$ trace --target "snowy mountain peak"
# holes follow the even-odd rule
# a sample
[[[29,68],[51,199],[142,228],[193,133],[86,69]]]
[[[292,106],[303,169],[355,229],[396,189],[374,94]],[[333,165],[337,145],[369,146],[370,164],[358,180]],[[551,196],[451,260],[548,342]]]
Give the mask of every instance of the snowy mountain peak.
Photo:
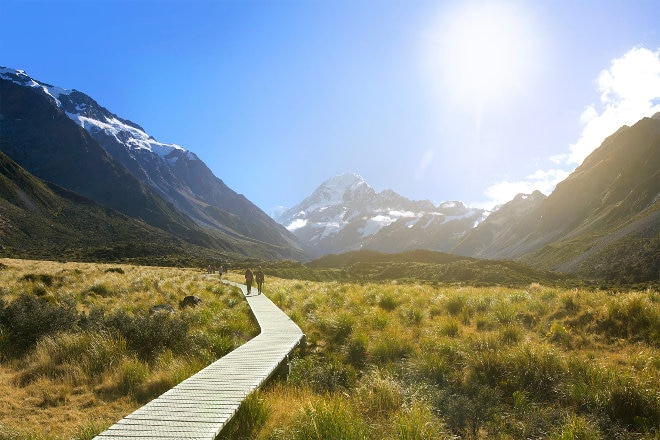
[[[332,205],[356,199],[362,199],[365,195],[374,193],[374,191],[364,180],[360,175],[352,173],[344,173],[329,179],[322,183],[312,194],[311,198],[318,202],[322,201]]]
[[[349,173],[336,176],[323,182],[313,193],[299,204],[273,218],[297,236],[311,256],[368,248],[384,251],[398,251],[403,249],[432,248],[436,250],[445,250],[463,234],[483,220],[485,211],[466,207],[462,202],[445,202],[436,208],[430,201],[412,201],[389,189],[378,193],[359,175]],[[446,237],[431,243],[428,238],[435,235]]]
[[[35,89],[46,95],[60,108],[65,112],[67,116],[92,135],[103,135],[111,136],[131,150],[148,151],[170,162],[175,162],[183,154],[187,154],[189,160],[198,160],[196,155],[175,144],[168,144],[159,142],[145,132],[143,128],[132,122],[121,118],[107,110],[87,95],[74,89],[70,90],[50,85],[33,79],[25,71],[8,68],[0,66],[0,78],[11,81],[22,86]]]

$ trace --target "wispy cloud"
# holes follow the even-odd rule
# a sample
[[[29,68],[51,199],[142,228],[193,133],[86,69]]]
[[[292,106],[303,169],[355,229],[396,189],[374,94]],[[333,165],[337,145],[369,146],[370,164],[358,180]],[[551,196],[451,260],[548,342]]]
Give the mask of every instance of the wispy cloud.
[[[431,149],[427,149],[421,158],[416,169],[415,174],[415,178],[418,180],[422,180],[426,174],[429,167],[432,162],[435,155],[434,151]]]
[[[612,60],[610,67],[602,71],[596,81],[597,87],[600,94],[600,102],[588,105],[581,115],[582,130],[576,142],[568,146],[567,152],[552,156],[547,159],[557,165],[557,169],[539,170],[523,179],[512,181],[505,180],[489,186],[484,192],[489,201],[474,204],[489,208],[510,201],[518,193],[530,193],[537,189],[547,195],[553,191],[556,185],[567,177],[574,168],[578,165],[610,135],[624,125],[632,125],[644,117],[648,117],[660,111],[660,49],[655,52],[645,48],[635,47],[619,58]]]

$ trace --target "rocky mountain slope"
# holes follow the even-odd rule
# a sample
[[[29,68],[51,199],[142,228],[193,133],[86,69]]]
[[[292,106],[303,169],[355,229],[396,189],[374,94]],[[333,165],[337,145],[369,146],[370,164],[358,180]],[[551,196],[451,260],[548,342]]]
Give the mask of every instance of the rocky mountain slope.
[[[160,143],[148,135],[138,125],[114,115],[83,93],[73,90],[65,90],[34,80],[21,71],[0,67],[0,149],[29,172],[40,179],[54,183],[163,230],[194,244],[249,255],[258,248],[257,256],[275,258],[304,258],[295,237],[245,198],[224,185],[195,154],[175,145]]]

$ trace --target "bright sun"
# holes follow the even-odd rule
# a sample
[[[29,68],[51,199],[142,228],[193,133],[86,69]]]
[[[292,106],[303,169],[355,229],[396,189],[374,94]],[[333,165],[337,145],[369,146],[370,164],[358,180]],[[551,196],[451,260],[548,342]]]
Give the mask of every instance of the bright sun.
[[[444,93],[450,92],[456,99],[469,101],[480,105],[490,102],[500,105],[519,91],[523,89],[531,71],[535,67],[537,51],[532,20],[511,3],[479,1],[481,2],[461,2],[457,8],[447,13],[440,23],[436,23],[426,51],[434,81],[439,81]]]

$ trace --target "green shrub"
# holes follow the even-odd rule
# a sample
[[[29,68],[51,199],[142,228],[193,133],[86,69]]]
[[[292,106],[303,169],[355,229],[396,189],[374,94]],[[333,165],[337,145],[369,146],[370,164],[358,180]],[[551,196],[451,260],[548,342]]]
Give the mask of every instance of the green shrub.
[[[601,437],[599,430],[583,417],[572,415],[567,421],[561,429],[551,434],[549,438],[551,440],[599,440]]]
[[[452,369],[448,364],[444,357],[439,353],[431,351],[425,351],[420,354],[412,364],[413,369],[417,375],[421,379],[435,385],[445,385],[448,381],[451,375]]]
[[[150,315],[142,314],[132,317],[122,310],[107,320],[106,325],[111,329],[118,331],[126,340],[129,347],[133,350],[144,360],[152,360],[158,352],[166,348],[175,351],[182,351],[185,347],[188,328],[188,324],[179,318],[169,313],[161,312]]]
[[[397,335],[386,332],[373,344],[370,351],[370,355],[377,366],[387,362],[398,361],[407,357],[414,351],[410,341]]]
[[[22,376],[21,383],[29,382],[34,378],[42,375],[55,379],[61,379],[61,375],[68,374],[74,371],[84,374],[84,380],[93,381],[102,377],[103,373],[114,368],[128,355],[125,342],[122,338],[103,332],[75,332],[70,333],[60,333],[43,337],[37,344],[28,361],[32,367]]]
[[[123,269],[119,267],[112,267],[114,268],[109,268],[105,270],[105,273],[114,273],[123,274],[125,273]]]
[[[99,434],[107,429],[111,424],[107,422],[102,420],[95,419],[91,419],[77,429],[72,439],[73,440],[91,440]]]
[[[454,437],[445,434],[442,423],[435,418],[431,410],[425,405],[415,404],[410,408],[400,411],[394,418],[394,422],[397,440],[417,440],[440,439],[445,438],[449,439]]]
[[[636,295],[628,295],[621,299],[617,298],[607,304],[607,313],[605,317],[599,324],[599,328],[610,338],[624,338],[636,341],[644,341],[660,348],[660,313],[657,306],[654,307],[644,296],[638,294]]]
[[[454,294],[447,298],[446,303],[445,301],[445,306],[447,310],[450,315],[454,316],[458,315],[463,308],[466,304],[466,298],[462,295],[458,294]]]
[[[235,348],[234,342],[230,336],[212,332],[205,332],[197,331],[189,336],[187,340],[187,346],[186,350],[190,355],[194,355],[206,359],[209,363],[218,359],[230,352]]]
[[[440,334],[450,337],[457,337],[459,333],[460,326],[458,322],[454,319],[450,319],[441,326],[440,330]]]
[[[58,303],[53,303],[44,298],[38,298],[32,295],[22,294],[3,310],[0,319],[6,335],[7,348],[11,350],[14,354],[21,355],[30,349],[44,336],[72,329],[76,324],[78,318],[74,301],[67,298]]]
[[[62,282],[62,277],[57,277],[53,275],[47,274],[34,274],[30,273],[32,274],[27,274],[20,278],[22,282],[23,281],[34,283],[41,283],[46,286],[49,287],[53,286],[56,282]]]
[[[522,331],[518,326],[512,325],[507,325],[500,329],[499,334],[499,338],[502,343],[507,344],[513,344],[517,343],[521,341],[523,336]]]
[[[447,389],[438,393],[434,405],[451,431],[455,433],[459,433],[461,437],[470,438],[479,438],[478,432],[496,414],[506,412],[501,404],[502,396],[498,390],[487,386],[476,384],[469,386],[457,393],[456,390]]]
[[[336,318],[330,321],[328,328],[329,335],[332,341],[339,344],[343,343],[350,335],[352,331],[355,321],[355,319],[350,313],[344,312],[339,314]]]
[[[505,377],[501,378],[508,383],[510,394],[519,389],[526,391],[539,400],[549,400],[554,399],[567,370],[560,357],[552,350],[540,345],[532,345],[526,344],[512,349],[504,359]]]
[[[609,385],[606,390],[606,395],[605,410],[610,417],[629,429],[635,429],[643,431],[655,430],[656,432],[660,431],[660,396],[651,389],[643,384],[636,383],[626,378],[617,378],[615,383]]]
[[[89,293],[101,296],[102,297],[108,297],[113,296],[114,292],[114,288],[107,283],[103,282],[101,283],[97,283],[88,288],[85,293]]]
[[[554,321],[551,326],[547,334],[548,339],[553,342],[557,343],[567,348],[572,348],[572,339],[571,332],[570,328],[564,325],[557,321]]]
[[[410,325],[416,326],[420,324],[423,318],[423,314],[422,310],[418,307],[411,306],[407,307],[400,312],[402,316],[405,324]]]
[[[383,373],[379,370],[372,370],[361,380],[360,385],[355,392],[355,397],[363,411],[366,414],[371,418],[388,417],[402,408],[405,401],[405,392],[404,388],[395,378]]]
[[[347,362],[354,367],[361,370],[366,365],[368,357],[368,338],[365,334],[359,333],[361,334],[353,335],[347,343],[345,349],[345,357]]]
[[[146,382],[150,373],[149,367],[143,362],[136,358],[130,358],[125,360],[118,368],[118,386],[120,391],[124,394],[128,394],[136,397],[140,391],[140,387]]]

